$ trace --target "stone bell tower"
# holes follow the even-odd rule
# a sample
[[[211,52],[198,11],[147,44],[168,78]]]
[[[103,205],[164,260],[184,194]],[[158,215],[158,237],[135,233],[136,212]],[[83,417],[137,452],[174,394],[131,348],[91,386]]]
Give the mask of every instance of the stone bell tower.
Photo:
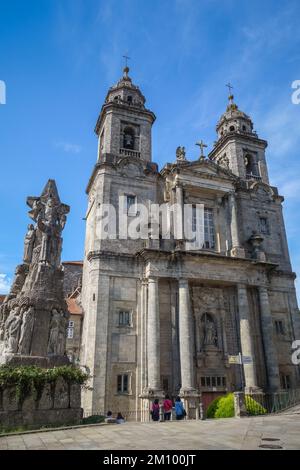
[[[269,184],[268,174],[265,156],[265,150],[267,146],[267,142],[259,138],[257,134],[253,129],[253,124],[251,118],[238,108],[237,104],[234,101],[234,97],[231,93],[228,98],[229,102],[226,111],[221,117],[216,127],[218,139],[213,150],[208,157],[218,164],[230,170],[237,176],[243,179],[261,181],[264,183]]]
[[[126,66],[123,72],[123,77],[113,86],[109,90],[99,116],[95,129],[98,139],[98,160],[101,161],[104,155],[114,155],[136,157],[146,161],[151,161],[151,128],[155,118],[155,114],[145,108],[145,99],[138,86],[134,85],[128,74],[130,69]]]

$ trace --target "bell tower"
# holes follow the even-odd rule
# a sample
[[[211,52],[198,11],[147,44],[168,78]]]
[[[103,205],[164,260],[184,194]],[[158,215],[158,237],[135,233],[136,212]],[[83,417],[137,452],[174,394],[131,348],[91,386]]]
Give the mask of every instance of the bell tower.
[[[138,86],[134,85],[128,74],[130,69],[126,66],[123,71],[123,76],[117,83],[109,89],[96,124],[95,131],[98,137],[98,162],[102,162],[107,154],[116,157],[136,157],[144,161],[151,161],[151,133],[152,125],[155,120],[155,116],[153,112],[145,108],[145,98],[140,90]]]
[[[209,153],[209,158],[220,165],[230,170],[236,175],[245,180],[256,180],[264,183],[269,184],[268,174],[265,156],[265,150],[267,146],[267,142],[259,138],[257,134],[253,129],[253,123],[250,117],[239,109],[237,105],[234,101],[234,96],[230,93],[228,99],[229,103],[225,112],[221,117],[216,127],[218,137],[213,150]]]

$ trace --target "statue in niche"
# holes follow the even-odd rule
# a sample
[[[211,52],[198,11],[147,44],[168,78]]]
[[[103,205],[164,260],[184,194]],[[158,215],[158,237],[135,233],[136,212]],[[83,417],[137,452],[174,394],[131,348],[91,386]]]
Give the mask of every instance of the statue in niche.
[[[34,307],[30,306],[30,307],[26,309],[23,313],[21,330],[19,344],[19,353],[24,355],[28,355],[30,352],[31,343],[34,324],[34,317],[35,311]]]
[[[202,315],[201,322],[201,342],[203,349],[207,346],[218,346],[218,338],[216,326],[214,321],[211,315],[210,315],[206,313]]]

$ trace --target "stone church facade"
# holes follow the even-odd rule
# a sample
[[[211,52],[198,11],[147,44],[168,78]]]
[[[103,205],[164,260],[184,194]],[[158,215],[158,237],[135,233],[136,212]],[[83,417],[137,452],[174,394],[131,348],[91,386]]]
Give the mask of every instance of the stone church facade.
[[[217,141],[206,159],[202,153],[198,161],[188,161],[183,148],[178,147],[175,162],[166,164],[160,172],[151,158],[151,131],[155,118],[154,113],[145,107],[145,99],[139,88],[134,85],[125,67],[123,77],[108,92],[95,128],[99,140],[97,161],[87,187],[88,203],[82,289],[82,303],[84,314],[81,355],[81,364],[88,366],[92,375],[91,390],[84,391],[83,406],[88,413],[112,411],[144,411],[149,405],[149,401],[164,394],[181,395],[191,416],[201,396],[205,405],[216,396],[232,390],[275,390],[299,386],[299,368],[291,363],[291,345],[294,339],[300,338],[300,321],[294,284],[295,276],[291,268],[282,210],[283,198],[269,182],[265,153],[267,142],[256,135],[250,116],[239,110],[231,95],[226,110],[217,124]],[[100,209],[102,204],[112,204],[117,208],[120,195],[126,198],[129,218],[136,216],[135,205],[155,203],[176,204],[180,212],[185,204],[204,204],[204,243],[199,249],[187,250],[186,239],[104,239],[99,237]],[[246,359],[243,366],[232,363],[229,358],[240,354]]]

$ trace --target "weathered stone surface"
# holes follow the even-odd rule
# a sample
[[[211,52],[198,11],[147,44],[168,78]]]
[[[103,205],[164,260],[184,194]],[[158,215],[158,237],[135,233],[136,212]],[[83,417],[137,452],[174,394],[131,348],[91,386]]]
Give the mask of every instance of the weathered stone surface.
[[[13,387],[9,388],[7,388],[3,390],[3,399],[2,397],[3,403],[3,409],[7,411],[15,411],[19,409],[19,403],[17,399],[16,393],[16,389]]]
[[[69,424],[79,424],[82,418],[83,413],[81,408],[72,408],[67,409],[37,410],[22,412],[24,411],[0,411],[0,422],[2,426],[13,427],[25,425],[41,426],[46,425],[53,425],[57,426]]]
[[[61,378],[58,378],[55,385],[54,409],[68,408],[69,406],[70,400],[69,387],[67,383]]]
[[[77,408],[81,401],[81,386],[77,384],[72,384],[70,388],[70,407],[73,408]]]
[[[41,397],[39,401],[38,402],[38,409],[41,410],[48,410],[54,407],[54,395],[55,391],[54,386],[49,385],[51,384],[46,384],[43,389]]]

